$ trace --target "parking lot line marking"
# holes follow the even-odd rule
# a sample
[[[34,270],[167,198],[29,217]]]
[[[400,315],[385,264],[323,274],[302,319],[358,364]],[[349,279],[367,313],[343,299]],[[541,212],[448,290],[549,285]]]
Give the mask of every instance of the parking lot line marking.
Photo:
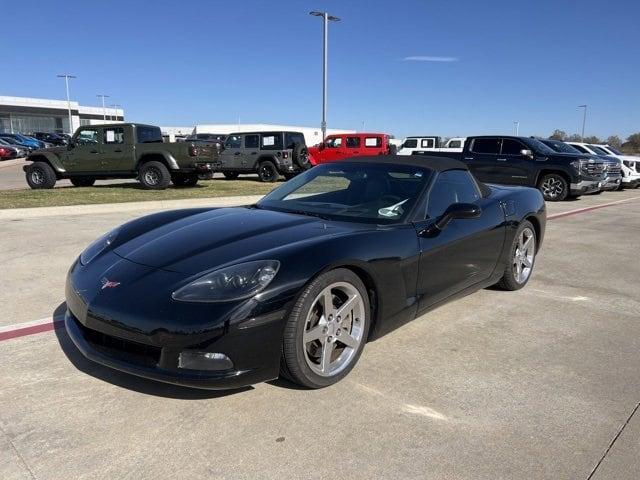
[[[548,216],[546,220],[551,220],[568,216],[595,210],[636,200],[640,199],[640,196],[607,203],[597,205],[589,207],[586,207],[559,213]]]
[[[62,320],[55,320],[51,318],[44,319],[12,325],[0,327],[0,342],[3,341],[35,334],[50,331],[60,327],[64,324]]]

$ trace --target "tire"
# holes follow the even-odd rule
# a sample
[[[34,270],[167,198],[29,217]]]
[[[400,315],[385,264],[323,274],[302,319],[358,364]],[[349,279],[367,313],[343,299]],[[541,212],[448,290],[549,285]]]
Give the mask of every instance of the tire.
[[[50,189],[54,187],[57,180],[55,173],[51,166],[45,162],[34,162],[28,169],[26,173],[26,180],[31,189]]]
[[[91,186],[96,182],[95,178],[87,177],[78,177],[74,178],[70,178],[70,181],[74,186],[79,187],[87,187]]]
[[[295,143],[292,152],[292,157],[293,163],[297,165],[301,170],[306,170],[312,167],[310,162],[308,150],[305,145],[299,143]]]
[[[322,274],[305,287],[298,297],[286,322],[284,330],[281,363],[281,374],[293,382],[307,388],[315,389],[329,386],[344,378],[355,366],[364,348],[369,331],[371,314],[369,299],[366,288],[358,276],[349,269],[339,268]],[[331,299],[330,314],[326,315],[324,299]],[[337,314],[349,299],[351,305],[341,315]],[[348,339],[349,345],[342,342]],[[322,359],[329,359],[325,364]]]
[[[192,187],[197,184],[199,179],[197,174],[182,174],[180,175],[174,175],[172,178],[172,183],[177,187]]]
[[[156,161],[149,161],[142,165],[139,170],[139,182],[145,189],[158,190],[162,190],[167,188],[171,180],[170,174],[166,166],[160,162]]]
[[[543,196],[546,201],[564,201],[569,195],[569,186],[567,181],[562,175],[554,173],[543,175],[538,184],[538,189],[542,192]]]
[[[237,179],[239,177],[239,173],[237,172],[223,172],[223,174],[226,179],[233,180]]]
[[[269,182],[271,183],[277,181],[279,174],[276,167],[273,162],[269,161],[262,161],[258,166],[258,176],[262,182]]]
[[[535,264],[535,259],[537,251],[537,238],[535,229],[531,223],[525,220],[520,225],[512,242],[509,253],[509,262],[505,269],[503,276],[496,286],[504,290],[513,291],[521,289],[528,283]],[[519,254],[527,239],[531,239],[524,253],[520,257]],[[525,257],[529,265],[527,268],[524,263]],[[519,262],[520,268],[517,267]]]

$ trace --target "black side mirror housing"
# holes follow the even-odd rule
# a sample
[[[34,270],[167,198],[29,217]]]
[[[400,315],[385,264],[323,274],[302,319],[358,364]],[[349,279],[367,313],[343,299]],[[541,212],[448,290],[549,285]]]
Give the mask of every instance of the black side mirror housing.
[[[432,237],[437,235],[440,231],[444,230],[451,221],[455,219],[468,219],[477,218],[481,215],[482,211],[478,205],[470,203],[456,203],[449,206],[441,216],[431,225],[420,232],[419,235],[425,237]]]

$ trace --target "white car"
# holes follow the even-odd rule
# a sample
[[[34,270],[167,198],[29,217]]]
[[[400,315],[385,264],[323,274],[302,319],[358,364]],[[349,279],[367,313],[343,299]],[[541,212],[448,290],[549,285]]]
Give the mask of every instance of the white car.
[[[455,137],[450,139],[442,146],[440,146],[440,137],[430,137],[412,136],[410,137],[406,137],[401,147],[398,152],[398,155],[413,155],[422,151],[455,152],[462,152],[466,137]]]
[[[637,188],[640,184],[640,157],[625,155],[620,152],[616,149],[607,145],[597,145],[580,142],[565,142],[573,146],[581,152],[594,155],[615,157],[621,160],[622,188]]]

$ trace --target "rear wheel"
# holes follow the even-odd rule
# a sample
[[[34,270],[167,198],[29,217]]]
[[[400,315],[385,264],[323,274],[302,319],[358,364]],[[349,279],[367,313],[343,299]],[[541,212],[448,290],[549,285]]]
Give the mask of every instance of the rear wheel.
[[[569,195],[569,186],[567,181],[562,175],[554,173],[543,175],[540,180],[538,187],[546,201],[561,201],[566,199]]]
[[[55,173],[49,164],[42,162],[35,162],[27,168],[26,176],[26,180],[31,189],[50,189],[54,187],[57,180]]]
[[[70,181],[74,186],[79,187],[87,187],[92,186],[95,182],[95,178],[87,177],[79,177],[75,178],[71,178]]]
[[[146,189],[161,190],[167,188],[171,180],[170,174],[166,166],[160,162],[156,161],[149,161],[141,166],[139,173],[139,183]]]
[[[529,280],[534,267],[537,244],[537,241],[534,227],[530,222],[525,220],[521,224],[517,231],[511,246],[509,263],[506,267],[502,278],[496,285],[502,289],[511,291],[518,290],[525,286]]]
[[[233,180],[238,178],[239,174],[238,172],[223,172],[223,176],[224,175],[226,179]]]
[[[258,176],[262,182],[274,182],[278,180],[279,175],[277,170],[273,162],[269,161],[264,161],[259,164],[258,169]]]
[[[304,170],[308,169],[312,167],[309,155],[308,150],[305,145],[300,143],[296,143],[292,151],[292,160],[300,169]]]
[[[177,187],[192,187],[196,185],[198,181],[198,174],[182,174],[180,175],[174,175],[172,178],[172,183]]]
[[[308,388],[321,388],[336,383],[347,375],[356,364],[363,350],[368,335],[370,322],[370,308],[369,299],[365,286],[357,275],[349,269],[339,268],[321,275],[308,285],[298,297],[285,326],[281,365],[281,373],[290,380]]]

